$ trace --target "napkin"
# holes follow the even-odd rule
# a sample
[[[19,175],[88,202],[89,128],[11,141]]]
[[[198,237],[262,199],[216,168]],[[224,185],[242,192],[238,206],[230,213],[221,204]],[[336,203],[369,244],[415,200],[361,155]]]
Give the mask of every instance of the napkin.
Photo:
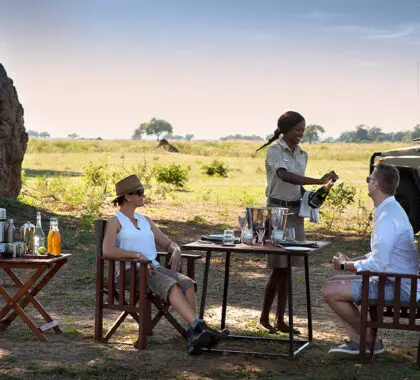
[[[310,218],[310,222],[314,223],[318,223],[319,215],[319,211],[317,208],[315,209],[309,206],[308,202],[308,198],[311,192],[312,191],[305,191],[302,198],[301,203],[298,214],[299,217],[306,218]]]

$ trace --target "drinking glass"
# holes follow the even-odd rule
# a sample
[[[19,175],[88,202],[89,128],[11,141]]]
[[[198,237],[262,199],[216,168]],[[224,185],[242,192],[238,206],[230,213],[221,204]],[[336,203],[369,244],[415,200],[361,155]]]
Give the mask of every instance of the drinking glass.
[[[245,210],[241,210],[238,216],[238,222],[241,229],[241,231],[245,231],[244,230],[247,224],[247,211]]]
[[[250,229],[243,229],[241,235],[241,242],[244,244],[248,245],[252,245],[253,233],[254,232]]]
[[[281,244],[281,243],[283,239],[283,230],[279,230],[273,229],[271,237],[272,243],[273,244]]]
[[[258,228],[257,228],[256,232],[257,232],[258,241],[257,243],[261,245],[264,245],[264,240],[266,229],[265,230],[264,225],[263,225]]]
[[[287,240],[295,240],[295,229],[292,227],[288,227],[290,228],[285,228],[284,235],[284,239]]]
[[[223,244],[234,244],[235,238],[234,234],[234,230],[230,229],[228,229],[224,231],[223,238]]]

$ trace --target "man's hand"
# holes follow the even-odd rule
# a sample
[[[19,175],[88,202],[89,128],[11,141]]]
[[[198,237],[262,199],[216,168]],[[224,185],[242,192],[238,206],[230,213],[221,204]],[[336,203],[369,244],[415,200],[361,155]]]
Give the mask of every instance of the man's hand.
[[[181,250],[179,246],[176,246],[171,256],[169,263],[171,270],[178,272],[181,270],[182,263],[181,254]]]
[[[341,264],[345,262],[346,260],[345,261],[344,257],[339,257],[335,256],[332,261],[335,269],[337,270],[341,270]]]
[[[350,261],[350,258],[346,255],[341,252],[337,252],[337,253],[333,258],[333,259],[336,258],[340,258],[345,261]]]

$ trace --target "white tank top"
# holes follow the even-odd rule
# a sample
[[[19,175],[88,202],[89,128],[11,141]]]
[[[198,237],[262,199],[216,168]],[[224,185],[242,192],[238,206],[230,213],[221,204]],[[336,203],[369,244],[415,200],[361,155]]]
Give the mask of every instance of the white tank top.
[[[116,238],[116,246],[122,249],[139,252],[143,254],[147,259],[151,260],[155,267],[160,267],[159,263],[156,259],[157,253],[154,236],[149,223],[143,215],[135,213],[134,216],[137,221],[138,230],[128,217],[118,210],[115,215],[118,219],[122,227]],[[118,277],[120,270],[119,263],[116,263],[115,270]],[[125,269],[128,269],[127,265]]]

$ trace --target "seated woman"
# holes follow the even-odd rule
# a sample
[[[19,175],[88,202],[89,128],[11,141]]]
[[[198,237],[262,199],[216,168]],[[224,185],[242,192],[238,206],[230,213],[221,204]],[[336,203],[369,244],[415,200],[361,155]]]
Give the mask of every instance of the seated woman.
[[[177,311],[187,324],[188,348],[188,353],[193,354],[201,353],[201,348],[211,348],[228,335],[228,330],[219,331],[208,327],[205,322],[198,318],[196,312],[196,301],[194,289],[194,281],[188,277],[178,272],[181,268],[181,251],[178,245],[170,240],[154,223],[150,218],[134,212],[136,208],[144,206],[144,188],[149,186],[143,186],[136,175],[131,175],[116,183],[116,197],[113,203],[119,206],[119,210],[107,221],[103,244],[103,251],[104,257],[117,259],[136,258],[153,261],[149,266],[149,273],[148,286],[150,290],[169,303],[175,311]],[[171,254],[170,264],[171,269],[163,268],[156,259],[157,253],[156,244]],[[115,270],[118,278],[120,269],[117,262]],[[126,275],[127,283],[128,288],[129,275]]]

